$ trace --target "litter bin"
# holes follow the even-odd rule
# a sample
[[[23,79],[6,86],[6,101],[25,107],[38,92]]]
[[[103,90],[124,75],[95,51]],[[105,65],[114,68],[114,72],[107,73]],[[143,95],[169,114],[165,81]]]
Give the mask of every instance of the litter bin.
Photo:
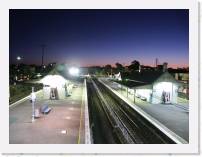
[[[39,118],[40,116],[40,114],[39,109],[35,109],[35,118]]]

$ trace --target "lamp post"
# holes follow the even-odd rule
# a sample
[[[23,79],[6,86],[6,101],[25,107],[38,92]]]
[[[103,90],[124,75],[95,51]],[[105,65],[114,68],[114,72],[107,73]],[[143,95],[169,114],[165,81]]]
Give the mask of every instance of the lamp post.
[[[18,56],[16,57],[17,63],[17,73],[15,77],[16,82],[18,79],[18,75],[20,71],[19,68],[19,64],[22,59],[22,57]]]
[[[17,63],[18,68],[19,68],[19,64],[22,59],[22,57],[18,56],[16,57]]]
[[[34,87],[32,87],[31,99],[32,105],[32,124],[35,120],[35,105],[36,95],[34,91]]]

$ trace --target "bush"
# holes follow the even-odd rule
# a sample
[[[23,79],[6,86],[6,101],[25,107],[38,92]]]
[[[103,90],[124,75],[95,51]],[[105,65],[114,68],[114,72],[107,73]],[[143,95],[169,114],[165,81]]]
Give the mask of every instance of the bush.
[[[31,92],[32,91],[32,87],[34,87],[35,91],[37,91],[43,88],[43,85],[41,84],[25,83],[21,83],[23,84],[11,85],[10,86],[10,93],[9,104],[11,104],[23,98],[24,97],[28,96]]]
[[[178,97],[189,100],[189,95],[181,92],[178,92]]]

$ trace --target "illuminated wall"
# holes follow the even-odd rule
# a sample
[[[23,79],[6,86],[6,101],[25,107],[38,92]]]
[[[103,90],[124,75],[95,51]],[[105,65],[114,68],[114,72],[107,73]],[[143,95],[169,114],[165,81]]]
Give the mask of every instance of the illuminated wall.
[[[43,98],[46,99],[50,99],[50,87],[48,87],[44,86],[43,89]]]
[[[178,86],[175,84],[171,82],[158,82],[153,85],[153,89],[136,89],[135,96],[141,99],[146,99],[147,102],[150,102],[154,104],[158,104],[163,102],[163,100],[162,96],[163,92],[166,93],[166,102],[164,103],[177,103],[177,98],[178,94],[177,92]],[[130,87],[128,90],[129,94],[134,95],[134,89],[130,89]]]
[[[160,83],[155,83],[153,86],[152,103],[162,103],[162,96],[163,92],[167,94],[167,96],[169,99],[170,100],[166,102],[169,103],[177,103],[177,85],[171,82],[158,82]]]
[[[59,75],[49,75],[45,76],[42,80],[41,78],[40,83],[43,83],[44,87],[43,88],[43,95],[44,99],[50,99],[50,90],[51,92],[50,88],[57,88],[58,95],[59,99],[64,99],[65,97],[65,90],[64,86],[66,83],[67,85],[69,81],[67,80],[63,77]]]

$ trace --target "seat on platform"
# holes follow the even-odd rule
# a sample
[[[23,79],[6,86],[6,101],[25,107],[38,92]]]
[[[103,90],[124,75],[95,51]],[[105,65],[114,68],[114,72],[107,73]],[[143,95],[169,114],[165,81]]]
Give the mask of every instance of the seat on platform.
[[[42,107],[40,109],[41,113],[46,114],[48,114],[51,110],[52,108],[49,107],[48,104],[46,104],[42,105]]]

